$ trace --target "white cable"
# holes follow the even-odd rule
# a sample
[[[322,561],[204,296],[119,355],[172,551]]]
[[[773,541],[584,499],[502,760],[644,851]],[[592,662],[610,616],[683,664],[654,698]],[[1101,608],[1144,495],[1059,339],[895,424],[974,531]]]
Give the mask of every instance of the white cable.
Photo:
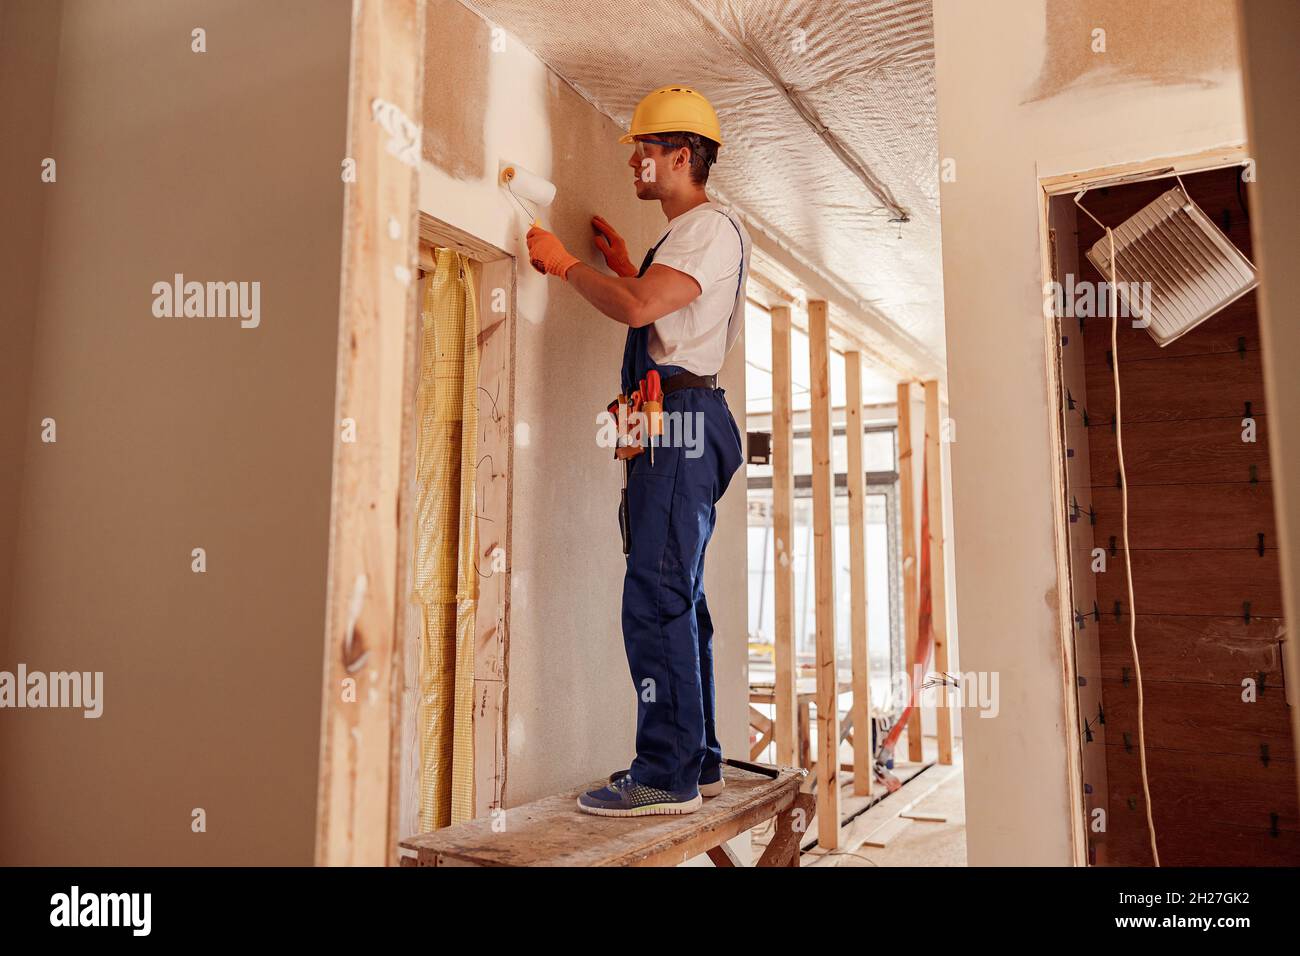
[[[1115,430],[1122,502],[1122,529],[1127,587],[1129,603],[1130,641],[1135,671],[1138,701],[1138,737],[1140,766],[1149,834],[1154,866],[1160,867],[1153,817],[1147,768],[1144,729],[1144,698],[1139,655],[1136,638],[1136,613],[1129,544],[1127,483],[1122,444],[1121,390],[1120,385],[1117,339],[1118,318],[1117,273],[1113,229],[1105,227],[1109,245],[1110,282],[1112,363],[1115,398]]]

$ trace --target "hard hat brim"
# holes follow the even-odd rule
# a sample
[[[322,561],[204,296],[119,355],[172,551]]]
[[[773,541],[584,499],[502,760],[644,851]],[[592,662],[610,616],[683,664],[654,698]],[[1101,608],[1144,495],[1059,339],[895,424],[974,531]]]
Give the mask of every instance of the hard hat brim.
[[[704,130],[689,128],[690,124],[653,124],[649,127],[624,133],[618,140],[618,144],[630,144],[634,142],[635,136],[642,135],[652,135],[657,133],[678,132],[691,132],[712,140],[717,143],[720,148],[723,144],[719,133]]]

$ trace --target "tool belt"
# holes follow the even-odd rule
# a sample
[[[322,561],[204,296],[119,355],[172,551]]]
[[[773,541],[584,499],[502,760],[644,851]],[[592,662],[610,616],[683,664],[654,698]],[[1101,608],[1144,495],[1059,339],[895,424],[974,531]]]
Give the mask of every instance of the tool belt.
[[[634,392],[632,399],[621,395],[607,405],[607,412],[618,417],[620,400],[626,402],[634,414],[641,414],[643,410],[650,415],[651,434],[657,435],[661,433],[662,423],[662,404],[667,395],[686,388],[701,388],[714,389],[718,387],[716,374],[703,376],[683,371],[660,382],[656,373],[651,373],[654,378],[657,394],[648,401],[643,398],[641,391]],[[616,459],[625,460],[641,454],[645,449],[646,434],[639,436],[636,440],[628,441],[628,436],[621,432],[619,445],[615,453]],[[646,387],[646,380],[641,380],[642,389]]]
[[[717,389],[717,374],[702,376],[683,371],[663,380],[662,391],[665,396],[681,389],[688,388],[706,388]]]
[[[620,503],[619,518],[624,555],[630,554],[631,534],[628,500],[628,481],[631,459],[648,451],[650,466],[654,466],[655,438],[663,434],[663,402],[667,395],[686,388],[717,389],[717,374],[702,376],[682,371],[662,381],[658,369],[651,369],[631,396],[621,394],[607,406],[607,411],[617,419],[619,432],[614,457],[623,464],[623,485]],[[638,416],[640,420],[635,430],[629,429],[629,413]]]

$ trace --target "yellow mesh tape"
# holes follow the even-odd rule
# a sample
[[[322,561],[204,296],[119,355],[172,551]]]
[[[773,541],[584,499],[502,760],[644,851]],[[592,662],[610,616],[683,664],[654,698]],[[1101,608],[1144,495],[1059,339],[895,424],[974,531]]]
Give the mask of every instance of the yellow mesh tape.
[[[477,310],[468,259],[451,250],[436,249],[434,270],[427,276],[423,308],[419,387],[417,395],[418,426],[413,601],[421,606],[423,623],[420,659],[420,698],[417,715],[420,736],[419,821],[423,832],[473,817],[473,734],[472,729],[475,613],[478,596],[474,478],[477,438]]]
[[[454,743],[452,777],[451,815],[454,824],[474,817],[474,741],[473,728],[476,621],[478,595],[476,482],[478,421],[477,410],[478,388],[478,317],[473,283],[469,281],[468,259],[458,256],[466,285],[466,302],[463,325],[463,356],[461,474],[455,664]]]

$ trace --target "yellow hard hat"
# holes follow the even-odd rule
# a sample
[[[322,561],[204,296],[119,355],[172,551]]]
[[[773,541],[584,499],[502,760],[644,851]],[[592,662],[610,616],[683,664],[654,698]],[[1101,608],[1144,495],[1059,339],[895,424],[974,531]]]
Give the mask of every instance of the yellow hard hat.
[[[632,143],[634,136],[678,131],[695,133],[706,137],[721,145],[722,141],[719,122],[715,110],[706,98],[696,90],[682,85],[668,85],[655,90],[644,97],[634,110],[630,130],[620,138],[619,143]]]

